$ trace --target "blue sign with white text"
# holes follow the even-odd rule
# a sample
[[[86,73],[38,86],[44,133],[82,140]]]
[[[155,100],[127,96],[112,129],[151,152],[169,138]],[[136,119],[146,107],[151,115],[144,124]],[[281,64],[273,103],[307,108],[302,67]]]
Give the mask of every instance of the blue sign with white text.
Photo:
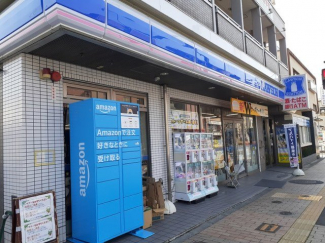
[[[284,125],[284,126],[286,137],[288,151],[290,164],[291,167],[297,167],[298,165],[298,155],[297,140],[296,125],[292,124],[286,124],[288,125]]]
[[[97,99],[88,99],[70,105],[70,136],[71,158],[71,184],[72,206],[72,238],[81,242],[103,243],[123,234],[139,228],[143,225],[142,167],[140,125],[140,110],[138,105],[129,103]]]

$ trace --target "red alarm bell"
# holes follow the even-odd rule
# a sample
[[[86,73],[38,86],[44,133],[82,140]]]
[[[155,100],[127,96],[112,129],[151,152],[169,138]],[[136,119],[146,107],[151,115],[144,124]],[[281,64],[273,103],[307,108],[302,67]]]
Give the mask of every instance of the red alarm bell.
[[[59,72],[55,71],[54,70],[51,74],[51,79],[53,82],[57,82],[61,80],[61,74]]]

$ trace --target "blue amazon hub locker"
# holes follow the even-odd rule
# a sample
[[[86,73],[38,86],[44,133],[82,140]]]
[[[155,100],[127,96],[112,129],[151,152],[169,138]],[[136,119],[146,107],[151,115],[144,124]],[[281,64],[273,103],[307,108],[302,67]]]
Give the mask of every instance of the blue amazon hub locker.
[[[140,112],[138,104],[96,99],[87,99],[70,105],[71,173],[72,215],[72,238],[82,241],[91,243],[104,242],[143,226],[143,207],[141,157]]]

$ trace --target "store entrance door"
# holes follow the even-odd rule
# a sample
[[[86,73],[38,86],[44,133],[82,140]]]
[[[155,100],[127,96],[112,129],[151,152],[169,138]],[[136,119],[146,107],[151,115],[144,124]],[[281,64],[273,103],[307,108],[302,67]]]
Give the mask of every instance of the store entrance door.
[[[237,165],[244,164],[242,170],[246,173],[245,157],[244,140],[243,121],[241,120],[225,120],[224,123],[225,139],[225,143],[226,159],[229,167],[231,167]]]

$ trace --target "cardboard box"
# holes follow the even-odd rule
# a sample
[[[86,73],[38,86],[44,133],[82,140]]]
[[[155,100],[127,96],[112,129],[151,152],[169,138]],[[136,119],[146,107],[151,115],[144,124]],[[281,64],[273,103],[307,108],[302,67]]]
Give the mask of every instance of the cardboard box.
[[[157,209],[153,209],[152,214],[152,221],[156,221],[163,220],[164,218],[164,214],[165,208],[159,208]]]
[[[143,205],[144,207],[148,205],[146,205],[147,203],[147,197],[145,196],[143,196]]]
[[[148,207],[146,207],[144,211],[144,222],[143,229],[146,229],[152,226],[152,209]]]

